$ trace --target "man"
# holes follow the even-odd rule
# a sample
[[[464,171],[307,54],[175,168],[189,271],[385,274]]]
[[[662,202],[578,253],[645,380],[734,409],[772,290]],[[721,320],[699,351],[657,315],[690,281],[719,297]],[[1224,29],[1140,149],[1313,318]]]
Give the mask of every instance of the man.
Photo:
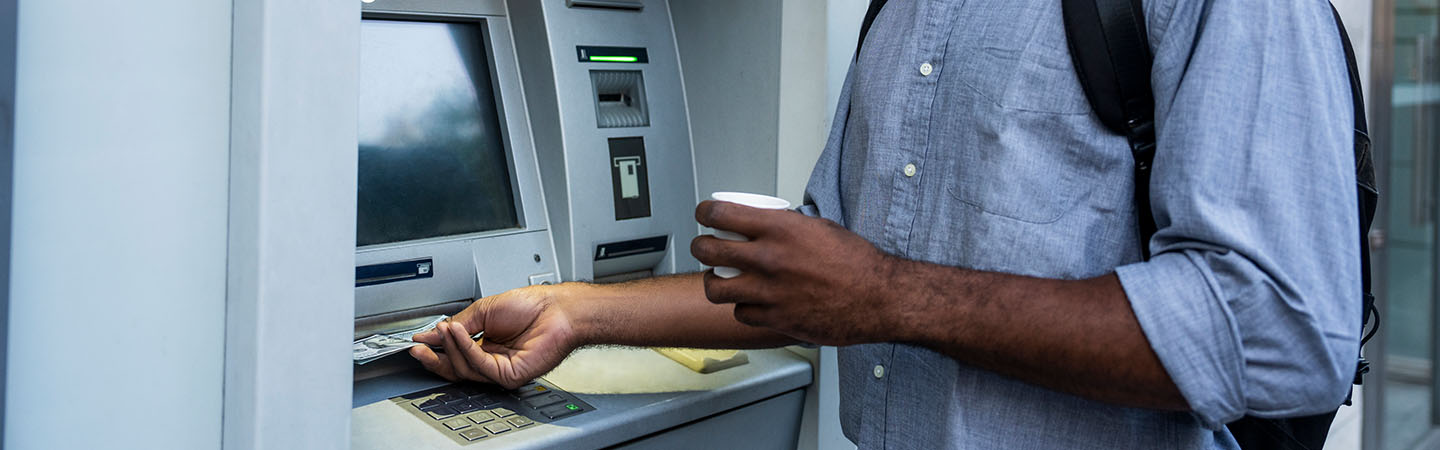
[[[1334,21],[1325,1],[1153,0],[1145,2],[1152,52],[1158,143],[1150,194],[1158,231],[1148,244],[1154,256],[1140,263],[1129,149],[1123,137],[1108,134],[1090,111],[1070,62],[1058,2],[1010,0],[892,0],[879,14],[846,83],[828,143],[810,179],[803,214],[704,201],[695,212],[700,224],[750,235],[749,243],[697,237],[690,248],[702,263],[743,269],[733,280],[694,273],[605,286],[576,283],[523,289],[483,299],[416,341],[443,346],[443,354],[418,345],[411,354],[440,375],[516,386],[549,370],[574,348],[595,343],[704,347],[769,347],[801,342],[840,346],[841,417],[846,435],[862,448],[1235,448],[1223,424],[1249,414],[1271,417],[1317,414],[1335,408],[1347,394],[1357,350],[1359,285],[1348,80]],[[477,345],[467,336],[482,329],[486,338]]]

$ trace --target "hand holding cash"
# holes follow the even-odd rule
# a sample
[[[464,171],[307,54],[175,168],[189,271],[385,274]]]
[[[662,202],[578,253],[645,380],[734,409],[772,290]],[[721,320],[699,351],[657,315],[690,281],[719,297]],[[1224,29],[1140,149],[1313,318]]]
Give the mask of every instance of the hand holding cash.
[[[448,380],[468,380],[499,384],[508,388],[515,388],[551,370],[582,342],[571,317],[576,317],[570,306],[578,303],[559,300],[563,298],[587,298],[580,290],[589,289],[583,284],[539,285],[512,290],[477,300],[450,320],[438,323],[434,330],[414,335],[414,341],[426,344],[409,347],[409,354],[421,362],[425,368]],[[484,338],[479,341],[473,340],[472,332],[483,332]]]
[[[362,365],[405,350],[413,346],[422,344],[412,341],[412,336],[433,329],[439,323],[449,318],[444,315],[435,316],[424,322],[419,326],[375,334],[353,342],[353,360],[356,365]]]

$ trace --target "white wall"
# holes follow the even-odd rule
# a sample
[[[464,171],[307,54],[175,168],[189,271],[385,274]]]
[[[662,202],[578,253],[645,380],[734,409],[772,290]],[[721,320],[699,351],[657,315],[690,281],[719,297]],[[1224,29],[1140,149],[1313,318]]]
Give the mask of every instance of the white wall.
[[[833,114],[857,45],[859,30],[869,3],[869,0],[829,0],[826,14],[827,28],[826,59],[825,71],[826,75],[826,102],[829,108],[825,116],[826,124],[832,123]]]
[[[781,3],[770,0],[713,1],[705,0],[671,0],[670,5],[689,111],[698,196],[705,200],[714,191],[741,191],[774,194],[776,187],[776,143],[780,132],[776,126],[779,110],[780,75]]]
[[[781,7],[778,125],[778,150],[776,168],[776,195],[798,205],[802,203],[804,190],[813,167],[823,149],[829,129],[828,111],[834,109],[834,102],[827,99],[827,46],[829,42],[826,3],[809,0],[785,0]]]
[[[1370,81],[1371,45],[1374,40],[1373,33],[1373,0],[1332,0],[1332,4],[1341,15],[1355,51],[1368,109],[1368,99],[1371,98],[1370,91]]]
[[[144,2],[103,2],[80,0],[24,0],[19,4],[12,273],[4,448],[17,450],[91,448],[202,449],[220,446],[225,292],[231,5],[229,1],[156,0]]]

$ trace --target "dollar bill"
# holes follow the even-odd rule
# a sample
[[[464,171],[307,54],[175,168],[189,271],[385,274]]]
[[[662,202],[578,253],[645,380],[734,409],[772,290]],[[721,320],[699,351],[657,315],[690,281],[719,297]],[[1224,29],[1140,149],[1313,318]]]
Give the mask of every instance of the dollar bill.
[[[412,341],[414,335],[433,329],[440,322],[449,317],[444,315],[438,315],[416,327],[380,334],[372,335],[353,342],[353,359],[356,365],[360,365],[368,363],[405,350],[415,345],[423,345]]]

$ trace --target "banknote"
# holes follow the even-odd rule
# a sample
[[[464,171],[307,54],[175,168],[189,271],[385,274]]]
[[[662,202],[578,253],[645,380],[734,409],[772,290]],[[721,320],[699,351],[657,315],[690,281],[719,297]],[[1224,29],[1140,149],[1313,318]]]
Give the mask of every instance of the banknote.
[[[372,335],[353,342],[353,359],[356,365],[365,364],[405,350],[415,345],[421,345],[410,340],[415,335],[433,329],[440,322],[449,317],[444,315],[438,315],[416,327],[379,334]]]

